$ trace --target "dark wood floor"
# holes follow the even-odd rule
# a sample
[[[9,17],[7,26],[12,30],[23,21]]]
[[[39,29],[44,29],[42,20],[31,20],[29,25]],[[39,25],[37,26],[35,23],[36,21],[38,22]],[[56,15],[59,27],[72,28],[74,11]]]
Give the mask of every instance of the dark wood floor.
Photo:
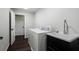
[[[31,51],[31,49],[28,43],[28,39],[24,39],[24,37],[22,36],[16,36],[16,38],[14,39],[16,39],[12,46],[8,48],[8,51]]]

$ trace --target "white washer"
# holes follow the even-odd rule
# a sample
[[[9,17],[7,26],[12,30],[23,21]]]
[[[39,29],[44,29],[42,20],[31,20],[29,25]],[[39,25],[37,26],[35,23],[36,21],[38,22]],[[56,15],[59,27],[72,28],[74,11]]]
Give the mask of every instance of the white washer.
[[[46,51],[46,33],[50,32],[49,31],[45,31],[38,29],[30,29],[29,32],[30,32],[29,35],[29,39],[28,40],[31,47],[33,51]]]

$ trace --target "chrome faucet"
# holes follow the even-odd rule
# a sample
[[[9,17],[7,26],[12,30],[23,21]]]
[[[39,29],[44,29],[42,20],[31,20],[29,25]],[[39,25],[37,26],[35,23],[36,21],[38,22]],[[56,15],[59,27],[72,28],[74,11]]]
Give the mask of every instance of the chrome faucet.
[[[66,19],[64,21],[64,34],[68,34],[68,25]]]

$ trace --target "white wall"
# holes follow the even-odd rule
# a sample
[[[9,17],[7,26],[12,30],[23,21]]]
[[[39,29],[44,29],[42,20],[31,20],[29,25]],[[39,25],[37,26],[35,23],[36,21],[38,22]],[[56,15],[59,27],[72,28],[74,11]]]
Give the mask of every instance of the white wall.
[[[28,38],[29,32],[29,30],[30,28],[34,28],[34,21],[35,23],[34,18],[34,14],[32,13],[27,13],[25,17],[25,28],[26,38]]]
[[[4,37],[3,38],[3,40],[0,40],[0,50],[4,51],[5,49],[6,51],[9,45],[9,8],[0,8],[0,36]]]
[[[77,8],[73,9],[75,8],[44,8],[46,9],[41,9],[36,13],[35,18],[35,25],[36,27],[45,26],[51,26],[59,30],[59,31],[63,31],[64,27],[64,19],[67,18],[67,21],[69,25],[73,28],[74,32],[79,33],[79,8],[75,9]]]
[[[15,35],[24,35],[24,28],[23,28],[25,23],[24,22],[24,16],[22,15],[16,15],[15,18]]]

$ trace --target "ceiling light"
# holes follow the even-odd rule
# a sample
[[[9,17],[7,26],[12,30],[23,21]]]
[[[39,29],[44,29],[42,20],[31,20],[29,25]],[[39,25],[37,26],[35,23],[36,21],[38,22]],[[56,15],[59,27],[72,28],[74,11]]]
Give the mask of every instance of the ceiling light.
[[[25,8],[23,9],[27,9],[29,8]]]

